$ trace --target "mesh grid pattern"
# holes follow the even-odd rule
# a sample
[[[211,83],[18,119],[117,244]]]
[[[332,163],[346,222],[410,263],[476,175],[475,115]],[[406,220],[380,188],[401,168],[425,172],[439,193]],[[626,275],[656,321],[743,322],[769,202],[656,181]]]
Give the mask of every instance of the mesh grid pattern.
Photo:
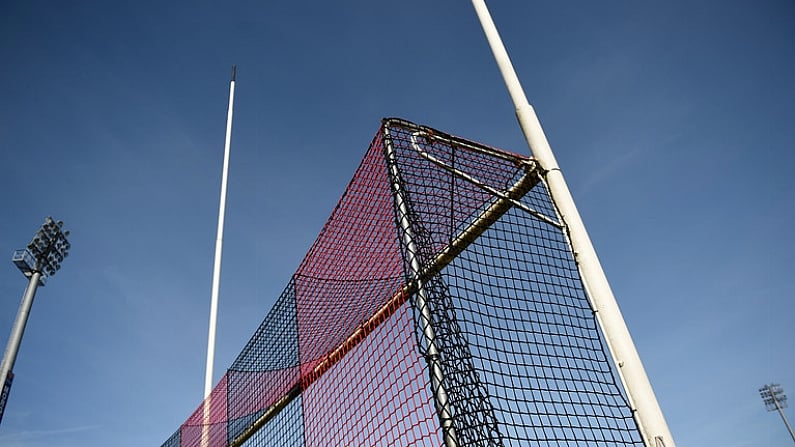
[[[268,423],[258,430],[249,438],[241,444],[242,447],[281,446],[304,446],[304,423],[302,413],[302,399],[300,395],[296,399],[291,402]]]
[[[550,232],[549,239],[534,237],[534,233],[549,231],[515,208],[493,226],[455,260],[443,273],[463,334],[468,342],[476,370],[486,372],[482,376],[497,411],[506,446],[533,445],[550,446],[567,445],[642,445],[627,404],[617,386],[596,327],[596,323],[578,280],[576,267],[571,260],[566,242],[558,231]],[[479,268],[484,258],[492,259],[492,269],[484,273]]]
[[[288,446],[440,446],[453,441],[459,446],[572,446],[643,445],[634,420],[616,380],[563,230],[533,161],[396,119],[386,119],[336,208],[285,290],[211,395],[163,446],[167,447]]]
[[[563,230],[518,207],[511,207],[497,219],[431,281],[428,287],[428,301],[445,375],[443,385],[451,398],[460,445],[548,446],[599,445],[643,445],[627,403],[618,386]],[[461,175],[450,171],[454,167],[482,183],[505,192],[524,174],[514,160],[498,158],[451,145],[440,144],[446,137],[419,138],[417,129],[398,128],[390,132],[400,168],[400,182],[410,203],[408,215],[420,260],[426,265],[467,226],[479,225],[483,209],[499,199],[490,196],[484,204],[482,185],[460,181]],[[553,221],[558,218],[541,179],[520,203]],[[446,163],[428,163],[428,155],[440,150],[448,153],[432,157]],[[410,258],[409,246],[403,246],[404,258]],[[419,336],[420,345],[427,350],[427,342]],[[465,225],[455,223],[465,215]]]
[[[227,372],[228,402],[227,441],[232,442],[237,438],[262,415],[264,411],[297,386],[300,380],[297,334],[295,294],[295,281],[292,279],[262,323]]]
[[[305,405],[305,417],[313,424],[308,424],[305,431],[307,446],[440,446],[435,412],[430,391],[425,385],[426,375],[424,362],[414,347],[412,313],[409,305],[406,301],[398,308],[396,313],[381,324],[355,348],[304,393],[304,399],[311,405]],[[338,387],[333,395],[327,391],[333,387]],[[364,363],[360,359],[370,359]]]

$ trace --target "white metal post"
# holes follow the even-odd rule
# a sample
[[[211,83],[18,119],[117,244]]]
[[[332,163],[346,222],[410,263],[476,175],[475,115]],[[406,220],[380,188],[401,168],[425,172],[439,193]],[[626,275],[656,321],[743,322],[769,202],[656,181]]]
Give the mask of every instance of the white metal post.
[[[487,39],[514,104],[518,121],[532,153],[544,172],[550,194],[566,227],[575,258],[592,305],[625,388],[645,443],[649,447],[675,447],[674,441],[611,289],[572,197],[535,112],[526,97],[493,21],[483,0],[472,0]]]
[[[215,343],[221,268],[223,240],[225,212],[230,154],[234,96],[236,72],[236,68],[233,64],[230,83],[228,109],[226,128],[224,158],[222,172],[222,178],[215,249],[213,274],[211,294],[211,301],[208,338],[204,395],[203,421],[202,446],[206,446],[208,442],[209,414],[211,404],[208,400],[212,392]]]

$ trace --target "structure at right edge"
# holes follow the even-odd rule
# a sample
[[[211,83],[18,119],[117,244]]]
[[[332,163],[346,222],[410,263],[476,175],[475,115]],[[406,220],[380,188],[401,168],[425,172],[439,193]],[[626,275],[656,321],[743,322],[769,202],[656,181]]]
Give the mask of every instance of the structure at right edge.
[[[607,352],[565,234],[536,163],[532,159],[475,143],[398,119],[385,119],[343,196],[285,290],[210,396],[163,446],[167,447],[242,446],[643,446],[642,438]]]

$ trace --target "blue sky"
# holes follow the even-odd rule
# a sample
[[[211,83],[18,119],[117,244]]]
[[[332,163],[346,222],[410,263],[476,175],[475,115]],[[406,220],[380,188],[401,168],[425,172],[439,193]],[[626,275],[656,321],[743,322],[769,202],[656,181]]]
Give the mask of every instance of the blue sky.
[[[207,1],[70,2],[9,0],[0,5],[0,256],[10,257],[0,265],[0,335],[4,344],[26,282],[10,261],[11,251],[25,246],[47,214],[63,220],[72,232],[73,253],[37,297],[15,369],[16,379],[0,432],[0,445],[14,447],[63,446],[159,446],[199,404],[202,395],[212,264],[230,65],[239,65],[218,332],[216,378],[232,362],[298,265],[360,161],[383,116],[398,116],[510,151],[527,152],[508,97],[468,0],[311,2]],[[777,415],[765,413],[757,388],[776,381],[795,399],[795,357],[793,352],[795,213],[795,4],[784,0],[636,2],[616,0],[573,2],[492,1],[489,5],[528,96],[535,106],[595,244],[678,445],[787,446],[791,441]]]

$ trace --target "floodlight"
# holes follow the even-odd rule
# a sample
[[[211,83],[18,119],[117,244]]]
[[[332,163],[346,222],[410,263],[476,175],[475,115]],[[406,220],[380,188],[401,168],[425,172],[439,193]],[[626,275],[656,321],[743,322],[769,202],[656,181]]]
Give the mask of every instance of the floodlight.
[[[12,261],[29,281],[22,300],[0,368],[0,385],[2,389],[0,395],[0,423],[2,418],[10,390],[13,375],[12,371],[36,291],[38,286],[44,286],[48,277],[52,276],[60,269],[62,261],[71,245],[66,238],[70,232],[62,231],[63,221],[56,221],[49,215],[25,249],[15,251],[12,256]]]
[[[794,442],[795,440],[795,434],[782,409],[787,407],[787,397],[784,393],[781,384],[768,384],[759,389],[760,395],[768,411],[778,411]]]

